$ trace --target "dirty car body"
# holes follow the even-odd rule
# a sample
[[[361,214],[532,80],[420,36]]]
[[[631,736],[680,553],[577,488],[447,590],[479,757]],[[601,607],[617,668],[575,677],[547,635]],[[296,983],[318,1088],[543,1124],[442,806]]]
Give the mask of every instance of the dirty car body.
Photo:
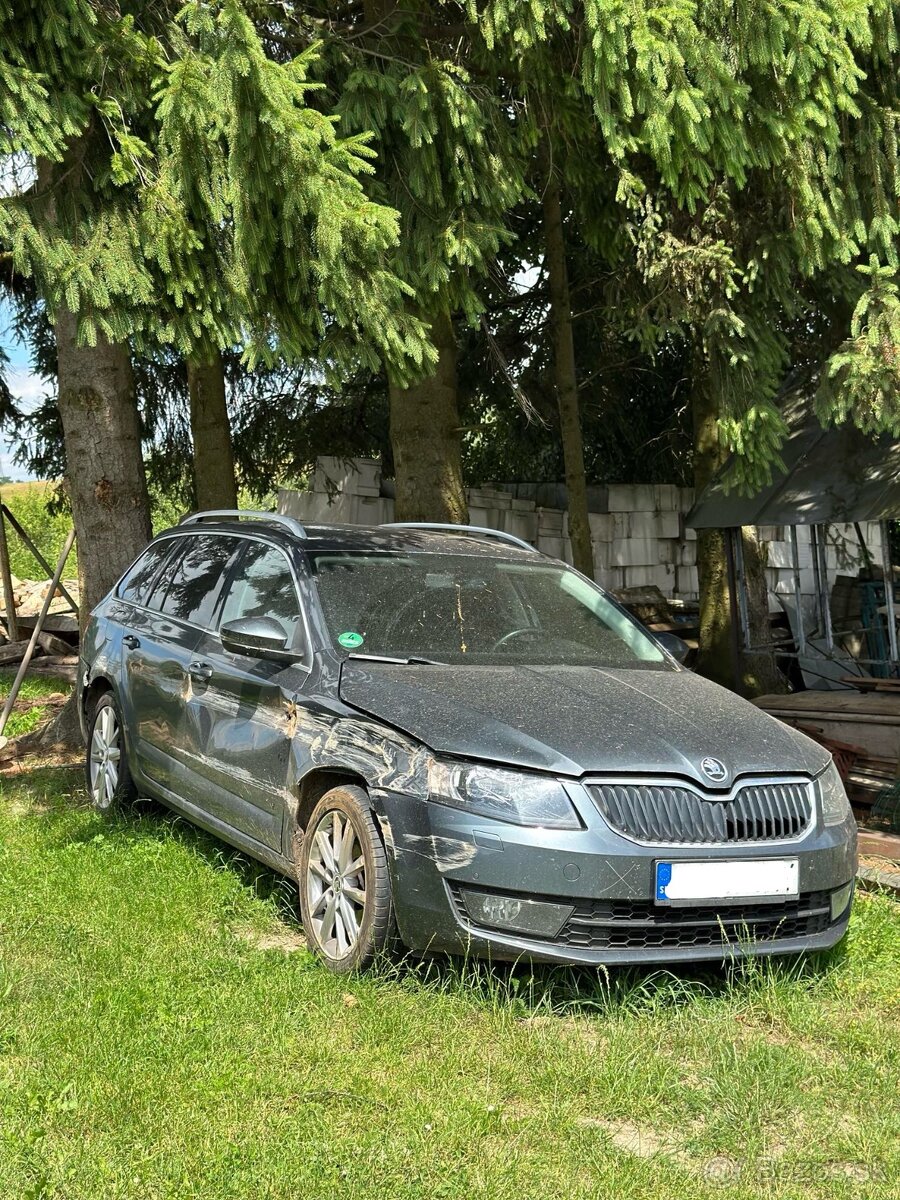
[[[831,758],[820,746],[735,696],[683,668],[606,593],[571,569],[524,547],[473,531],[297,525],[275,516],[248,520],[202,515],[159,536],[92,614],[82,653],[78,700],[87,734],[100,697],[114,697],[134,787],[304,885],[297,852],[317,807],[333,788],[350,787],[371,811],[389,876],[392,916],[401,943],[415,952],[450,951],[495,958],[602,964],[719,959],[733,955],[789,953],[830,947],[847,931],[856,861],[855,825]],[[334,879],[318,904],[336,903]],[[272,621],[284,644],[271,650]]]

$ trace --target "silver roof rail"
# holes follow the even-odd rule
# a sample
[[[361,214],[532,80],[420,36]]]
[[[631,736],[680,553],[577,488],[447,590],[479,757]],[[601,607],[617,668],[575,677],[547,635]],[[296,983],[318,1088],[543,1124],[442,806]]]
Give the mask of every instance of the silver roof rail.
[[[400,528],[468,534],[497,539],[537,555],[542,553],[524,540],[504,531],[483,527],[446,523],[412,522],[391,522],[381,524],[381,528]]]
[[[303,525],[293,517],[275,512],[267,512],[251,510],[229,509],[219,509],[196,512],[185,516],[179,521],[179,525],[200,523],[207,520],[238,520],[242,519],[282,526],[298,537],[306,538],[307,534]]]

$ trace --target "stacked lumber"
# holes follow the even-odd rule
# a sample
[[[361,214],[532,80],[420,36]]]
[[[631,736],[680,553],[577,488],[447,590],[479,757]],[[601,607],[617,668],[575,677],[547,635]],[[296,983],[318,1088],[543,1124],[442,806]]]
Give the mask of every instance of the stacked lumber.
[[[11,578],[16,613],[18,617],[36,616],[40,611],[50,586],[51,580],[29,580],[19,579],[14,574]],[[78,581],[73,579],[63,579],[57,588],[48,610],[48,614],[71,614],[71,606],[64,593],[63,588],[77,603],[79,599]]]
[[[900,778],[900,692],[880,689],[862,693],[858,691],[806,691],[784,696],[772,695],[757,698],[753,703],[818,741],[833,753],[856,813],[865,819],[879,795]]]
[[[37,643],[35,669],[48,669],[55,666],[66,668],[77,662],[76,651],[79,627],[78,620],[62,588],[77,602],[78,598],[78,580],[63,580],[61,587],[55,591]],[[51,580],[26,580],[11,576],[13,601],[15,605],[18,638],[10,641],[7,617],[0,603],[0,667],[18,663],[23,659],[30,638],[51,585]]]
[[[900,693],[900,678],[881,678],[866,676],[845,676],[841,678],[841,682],[862,692],[891,692]]]

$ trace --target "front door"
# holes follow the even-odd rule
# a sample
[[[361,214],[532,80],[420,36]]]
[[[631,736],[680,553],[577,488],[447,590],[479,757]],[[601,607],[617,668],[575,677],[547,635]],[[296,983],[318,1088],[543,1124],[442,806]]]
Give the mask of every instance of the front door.
[[[207,632],[195,647],[194,658],[206,681],[193,687],[191,706],[191,735],[196,744],[197,786],[202,792],[195,801],[233,828],[276,853],[281,853],[285,815],[292,802],[291,744],[297,719],[297,703],[308,675],[305,665],[304,629],[297,586],[289,560],[280,548],[260,540],[248,540],[243,555],[232,570],[217,625],[244,617],[267,615],[281,622],[288,637],[288,644],[298,648],[298,665],[288,665],[224,650],[217,632]]]

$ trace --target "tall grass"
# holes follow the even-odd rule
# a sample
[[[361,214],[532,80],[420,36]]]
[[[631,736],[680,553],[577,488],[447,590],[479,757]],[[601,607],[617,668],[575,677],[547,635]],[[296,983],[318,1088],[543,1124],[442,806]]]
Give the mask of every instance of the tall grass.
[[[59,508],[60,497],[57,484],[48,482],[10,483],[0,486],[0,497],[26,531],[51,567],[55,567],[58,556],[71,526],[71,516],[66,506]],[[12,573],[20,579],[43,579],[48,575],[7,521],[7,535]],[[74,546],[66,565],[65,578],[74,578],[77,574],[77,554]],[[51,512],[55,501],[57,511]]]

